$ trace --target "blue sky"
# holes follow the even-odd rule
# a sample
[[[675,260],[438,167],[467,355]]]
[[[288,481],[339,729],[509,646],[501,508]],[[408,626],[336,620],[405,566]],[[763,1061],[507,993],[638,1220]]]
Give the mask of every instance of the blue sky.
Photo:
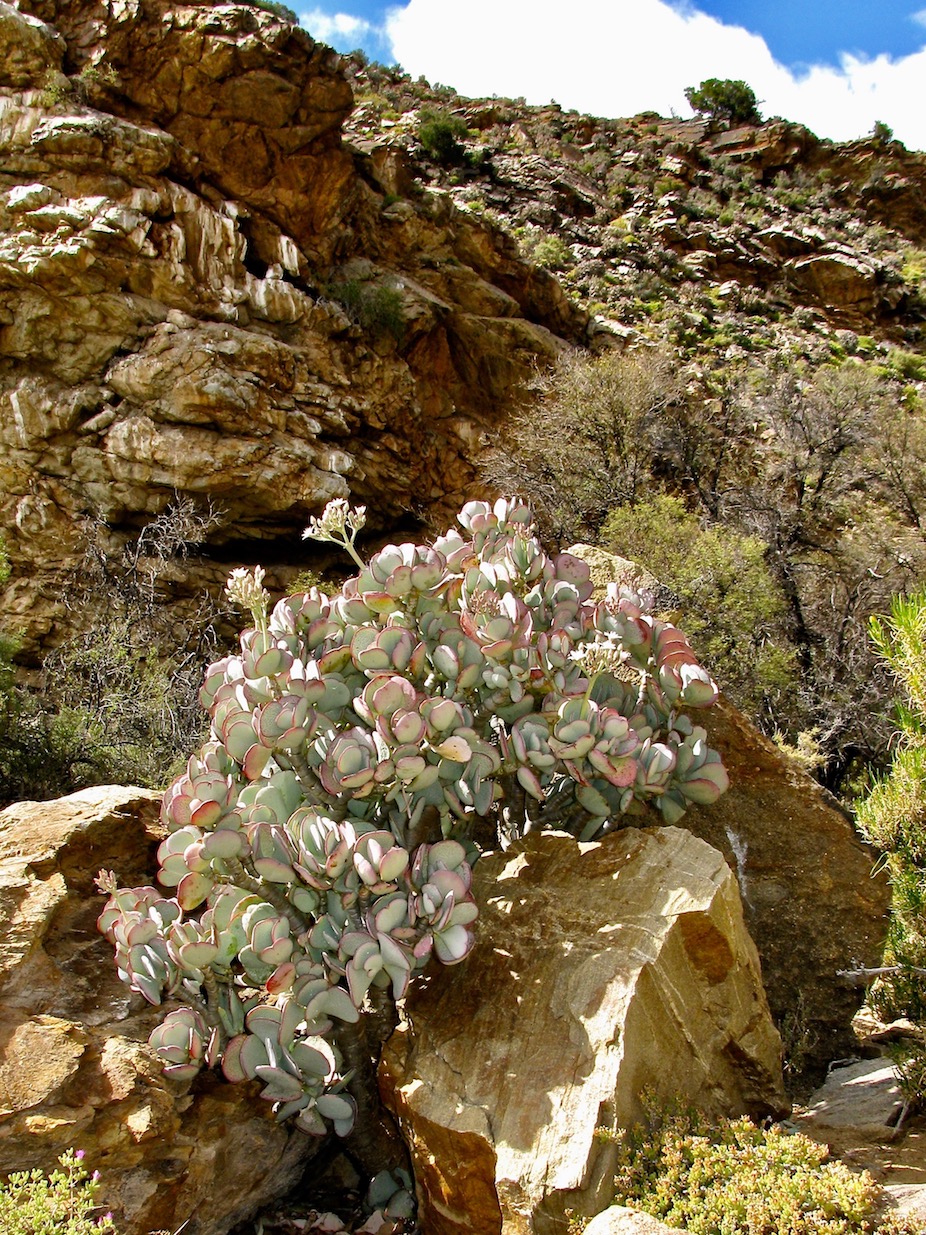
[[[642,0],[412,0],[387,5],[376,0],[305,0],[294,5],[309,32],[344,51],[361,45],[372,57],[472,95],[523,95],[534,104],[556,99],[563,105],[609,117],[649,110],[689,115],[683,89],[709,76],[743,78],[755,89],[764,113],[803,122],[821,136],[844,139],[865,135],[879,119],[911,148],[926,149],[926,0]]]

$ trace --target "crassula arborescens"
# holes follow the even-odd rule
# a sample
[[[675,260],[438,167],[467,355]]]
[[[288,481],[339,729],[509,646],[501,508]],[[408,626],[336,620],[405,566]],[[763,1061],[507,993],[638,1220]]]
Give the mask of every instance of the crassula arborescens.
[[[270,605],[260,572],[234,571],[228,593],[254,617],[237,653],[209,667],[200,696],[211,717],[211,738],[165,795],[161,814],[169,834],[159,849],[161,893],[152,887],[121,890],[111,874],[101,884],[110,895],[100,919],[125,980],[154,1004],[169,996],[182,1001],[151,1037],[170,1074],[185,1080],[204,1065],[220,1064],[229,1080],[259,1079],[281,1118],[292,1115],[307,1133],[348,1132],[355,1114],[335,1042],[383,992],[397,999],[432,956],[451,965],[469,953],[477,911],[470,889],[472,864],[485,842],[507,844],[536,826],[567,827],[585,840],[648,811],[674,824],[691,803],[711,803],[728,784],[720,759],[682,709],[712,704],[717,691],[678,630],[642,612],[636,597],[616,591],[595,602],[586,564],[569,554],[547,555],[534,534],[529,508],[518,500],[468,503],[455,528],[429,545],[386,545],[365,564],[355,548],[364,513],[333,502],[306,534],[342,544],[359,570],[332,598],[313,588]]]

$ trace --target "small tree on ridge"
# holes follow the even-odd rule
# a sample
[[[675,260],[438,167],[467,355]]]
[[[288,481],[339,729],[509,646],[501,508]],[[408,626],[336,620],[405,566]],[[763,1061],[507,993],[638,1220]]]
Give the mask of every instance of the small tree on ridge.
[[[726,121],[731,124],[760,124],[761,120],[754,91],[742,80],[709,78],[701,82],[699,87],[687,87],[684,92],[687,101],[692,109],[712,120]]]

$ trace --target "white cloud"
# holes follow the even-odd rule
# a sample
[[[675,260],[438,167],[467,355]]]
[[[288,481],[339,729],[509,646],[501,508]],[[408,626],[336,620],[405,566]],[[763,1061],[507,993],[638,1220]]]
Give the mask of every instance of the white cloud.
[[[910,14],[910,19],[919,24],[926,26],[926,8]]]
[[[360,40],[376,32],[376,28],[367,20],[343,12],[329,13],[319,8],[300,14],[300,24],[310,32],[315,39],[330,43],[334,41],[341,43],[345,40]]]
[[[798,76],[774,60],[764,40],[740,27],[725,24],[688,6],[681,10],[659,0],[471,0],[450,7],[445,0],[410,0],[407,6],[389,11],[385,30],[394,57],[409,73],[451,85],[467,95],[525,96],[529,102],[542,103],[553,97],[565,106],[603,116],[625,116],[645,110],[690,115],[683,89],[708,77],[744,79],[755,91],[764,115],[779,115],[805,124],[820,136],[844,140],[868,134],[877,119],[885,123],[911,148],[926,149],[926,49],[894,61],[883,55],[869,61],[846,54],[839,67],[813,66]]]

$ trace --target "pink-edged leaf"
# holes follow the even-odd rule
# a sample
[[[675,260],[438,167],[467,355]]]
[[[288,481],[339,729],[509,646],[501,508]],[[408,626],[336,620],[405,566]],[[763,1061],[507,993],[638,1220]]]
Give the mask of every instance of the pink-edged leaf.
[[[323,1117],[333,1120],[353,1119],[355,1112],[353,1102],[343,1095],[329,1093],[320,1095],[316,1101],[316,1108]]]
[[[200,969],[209,966],[218,954],[219,948],[215,945],[206,941],[199,941],[181,945],[178,949],[178,955],[184,967]]]
[[[545,797],[544,791],[539,777],[533,768],[522,765],[518,767],[516,774],[517,779],[522,788],[531,796],[538,800],[543,801]]]
[[[440,961],[446,965],[455,964],[465,959],[474,944],[473,936],[463,926],[453,925],[434,937],[434,951]]]
[[[232,1038],[225,1047],[222,1062],[222,1072],[231,1083],[242,1083],[249,1078],[242,1065],[241,1058],[242,1049],[249,1035],[239,1034]]]
[[[350,1023],[357,1023],[360,1015],[359,1011],[344,988],[339,986],[332,986],[320,997],[321,1005],[325,1013],[329,1016],[334,1016],[343,1021]]]
[[[252,781],[259,779],[266,767],[271,757],[271,751],[265,746],[255,743],[248,748],[242,762],[242,769],[246,778]]]
[[[302,1082],[282,1069],[267,1065],[257,1066],[255,1071],[258,1078],[266,1084],[261,1095],[266,1100],[288,1102],[299,1099],[303,1093],[303,1087]]]
[[[177,887],[177,900],[181,908],[186,911],[194,909],[204,902],[207,896],[214,886],[214,882],[209,874],[202,872],[191,872],[182,878]]]
[[[441,758],[460,763],[468,763],[473,754],[472,748],[465,739],[457,735],[451,735],[432,748]]]
[[[255,871],[260,877],[272,883],[289,883],[294,881],[295,875],[292,865],[271,857],[252,858]]]
[[[204,829],[210,828],[223,815],[223,809],[219,802],[213,801],[207,801],[202,803],[190,812],[189,822],[198,827]]]
[[[217,830],[208,834],[203,840],[203,851],[209,858],[226,859],[235,858],[241,854],[246,844],[244,837],[238,832],[227,828]]]
[[[249,719],[239,716],[226,727],[224,735],[224,744],[230,756],[240,763],[246,756],[248,751],[255,741],[255,734]]]
[[[269,994],[277,994],[291,988],[296,976],[296,967],[290,960],[279,965],[266,981],[266,988]]]

